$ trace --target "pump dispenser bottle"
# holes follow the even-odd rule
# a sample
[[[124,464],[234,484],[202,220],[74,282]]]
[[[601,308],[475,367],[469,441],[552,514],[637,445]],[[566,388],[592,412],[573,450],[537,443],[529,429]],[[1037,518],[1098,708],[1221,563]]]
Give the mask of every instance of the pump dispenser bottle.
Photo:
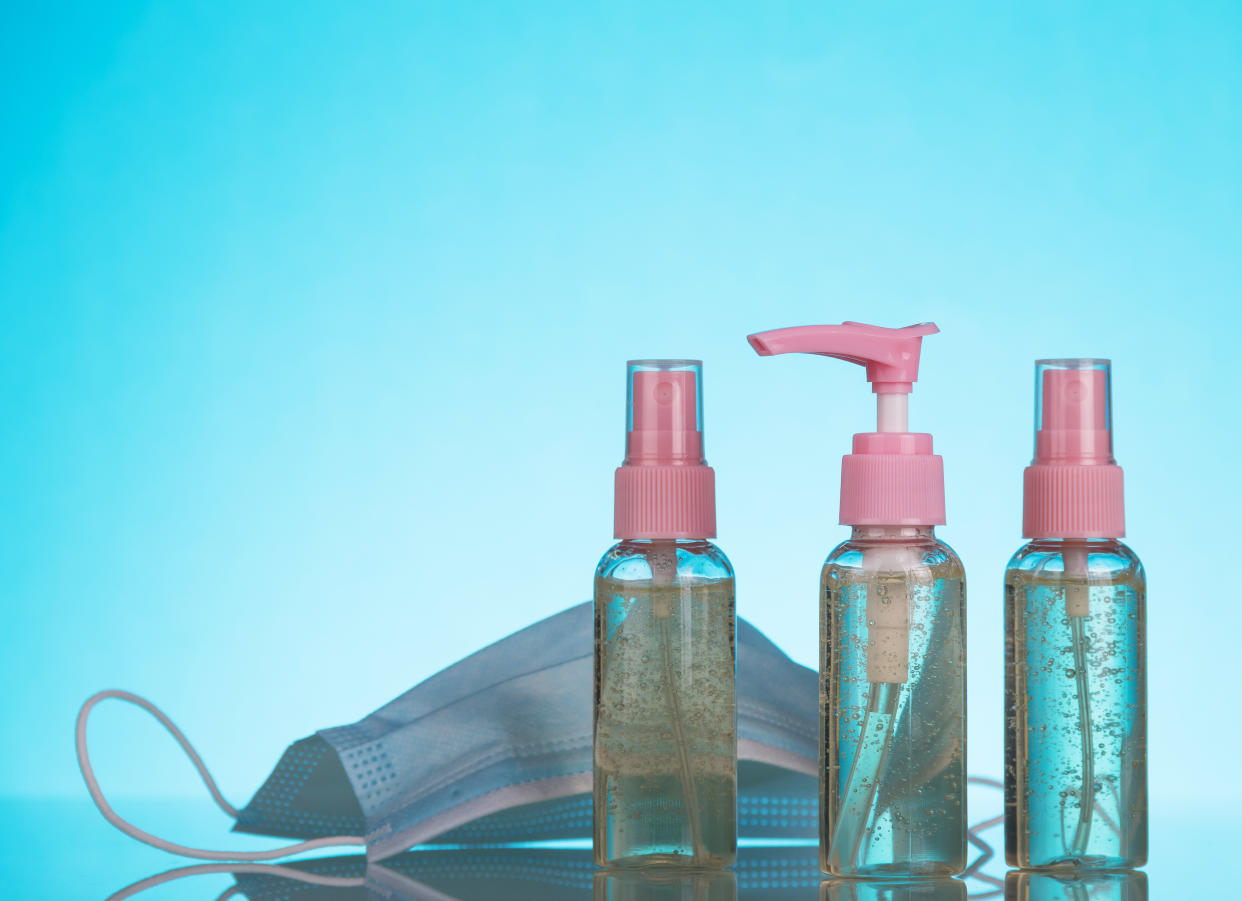
[[[1123,472],[1113,458],[1109,360],[1059,359],[1036,361],[1035,455],[1024,476],[1023,537],[1033,539],[1014,554],[1005,573],[1006,665],[1006,855],[1009,865],[1025,868],[1063,867],[1114,868],[1142,866],[1147,854],[1145,646],[1145,575],[1137,555],[1119,540],[1124,534]]]
[[[821,766],[820,855],[823,871],[837,876],[948,875],[963,872],[966,852],[965,789],[965,576],[954,551],[935,537],[933,526],[945,523],[942,458],[932,453],[931,435],[907,432],[907,399],[917,378],[922,337],[939,331],[932,323],[893,329],[848,322],[841,325],[788,328],[751,335],[748,340],[759,354],[813,353],[863,365],[877,398],[878,430],[853,436],[853,453],[842,458],[840,523],[853,527],[851,538],[830,552],[821,575]]]
[[[707,539],[716,537],[714,475],[703,454],[701,362],[681,360],[641,360],[627,364],[627,454],[615,477],[614,535],[622,540],[603,555],[595,574],[594,797],[594,855],[596,864],[607,867],[669,864],[701,869],[731,866],[736,854],[735,576],[726,555]]]

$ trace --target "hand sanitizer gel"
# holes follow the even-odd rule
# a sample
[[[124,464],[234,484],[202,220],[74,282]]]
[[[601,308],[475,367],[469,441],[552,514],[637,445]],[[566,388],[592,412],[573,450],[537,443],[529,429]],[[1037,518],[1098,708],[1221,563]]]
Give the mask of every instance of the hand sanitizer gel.
[[[934,535],[933,526],[945,523],[942,458],[932,453],[932,436],[907,431],[908,396],[917,378],[922,337],[939,331],[932,323],[892,329],[848,322],[841,325],[791,328],[753,334],[748,339],[759,354],[813,353],[863,365],[877,399],[877,430],[853,436],[853,453],[842,458],[840,523],[852,526],[852,537],[829,553],[821,578],[821,773],[820,852],[822,869],[833,875],[855,877],[957,874],[965,868],[965,575],[956,553]]]
[[[1145,647],[1145,575],[1139,559],[1120,539],[1124,535],[1123,472],[1113,459],[1109,360],[1061,359],[1036,362],[1035,452],[1024,478],[1024,536],[1033,540],[1014,553],[1005,574],[1006,664],[1006,858],[1011,867],[1140,867],[1147,858]]]
[[[723,552],[708,540],[716,535],[714,474],[703,453],[701,362],[647,359],[628,363],[627,440],[624,464],[616,470],[614,536],[622,540],[604,555],[595,573],[594,854],[596,864],[607,867],[670,864],[703,869],[731,866],[736,854],[736,811],[735,606],[733,569]]]

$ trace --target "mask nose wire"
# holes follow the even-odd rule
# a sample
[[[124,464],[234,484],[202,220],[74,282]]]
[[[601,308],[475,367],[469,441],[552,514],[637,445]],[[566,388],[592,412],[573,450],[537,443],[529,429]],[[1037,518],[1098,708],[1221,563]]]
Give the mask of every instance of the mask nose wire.
[[[192,762],[216,804],[231,818],[236,819],[240,812],[224,798],[198,753],[178,727],[161,710],[148,700],[127,691],[112,689],[99,692],[86,700],[79,712],[76,723],[76,745],[77,761],[91,798],[105,819],[123,833],[147,845],[178,855],[196,859],[222,861],[259,861],[278,860],[318,848],[348,846],[365,846],[365,839],[361,836],[334,836],[319,838],[264,851],[217,851],[194,848],[170,842],[143,830],[119,816],[104,797],[90,763],[86,738],[87,726],[91,712],[102,701],[112,699],[121,700],[139,707],[153,716],[176,740]]]

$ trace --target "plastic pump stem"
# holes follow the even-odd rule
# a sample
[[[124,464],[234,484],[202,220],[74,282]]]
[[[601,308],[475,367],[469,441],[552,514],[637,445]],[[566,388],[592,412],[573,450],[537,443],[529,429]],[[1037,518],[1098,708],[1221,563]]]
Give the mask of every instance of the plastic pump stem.
[[[908,394],[877,394],[877,432],[906,432],[908,428]]]
[[[864,552],[865,568],[872,571],[868,589],[867,612],[870,639],[867,650],[868,701],[860,729],[859,745],[851,765],[833,838],[832,852],[841,868],[860,867],[864,839],[875,820],[879,786],[893,739],[901,687],[909,678],[909,602],[906,577],[908,563],[900,545],[870,549]],[[881,573],[900,574],[900,578],[881,578]]]
[[[845,867],[859,865],[864,838],[873,822],[880,774],[884,769],[891,744],[900,687],[896,683],[873,682],[870,687],[867,708],[860,730],[860,741],[852,763],[832,840],[832,853],[838,866]],[[842,849],[848,849],[848,854],[843,854]]]

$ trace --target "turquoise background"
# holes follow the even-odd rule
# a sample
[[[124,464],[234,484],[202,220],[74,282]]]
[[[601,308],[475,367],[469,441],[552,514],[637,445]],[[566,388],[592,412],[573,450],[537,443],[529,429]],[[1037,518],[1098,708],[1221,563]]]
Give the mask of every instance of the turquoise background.
[[[612,469],[622,458],[625,359],[686,355],[705,359],[707,458],[718,470],[720,542],[739,571],[739,610],[802,663],[815,663],[818,568],[846,531],[836,524],[839,458],[875,415],[862,371],[826,359],[757,357],[744,340],[749,331],[812,322],[937,323],[911,404],[911,428],[932,432],[947,469],[949,525],[939,532],[963,556],[969,576],[970,770],[1001,774],[1001,571],[1020,540],[1021,471],[1031,455],[1032,362],[1037,356],[1098,355],[1114,359],[1117,457],[1126,469],[1129,539],[1150,571],[1151,792],[1154,816],[1242,802],[1235,757],[1242,735],[1233,700],[1241,610],[1234,575],[1242,214],[1242,8],[1234,4],[772,4],[144,3],[6,6],[0,14],[0,510],[0,568],[5,610],[0,796],[82,798],[71,742],[77,704],[103,686],[147,694],[187,730],[233,802],[245,802],[292,739],[357,718],[481,645],[589,596],[592,570],[611,540]],[[138,712],[113,704],[91,727],[101,780],[116,797],[197,798],[203,790],[173,744]]]

